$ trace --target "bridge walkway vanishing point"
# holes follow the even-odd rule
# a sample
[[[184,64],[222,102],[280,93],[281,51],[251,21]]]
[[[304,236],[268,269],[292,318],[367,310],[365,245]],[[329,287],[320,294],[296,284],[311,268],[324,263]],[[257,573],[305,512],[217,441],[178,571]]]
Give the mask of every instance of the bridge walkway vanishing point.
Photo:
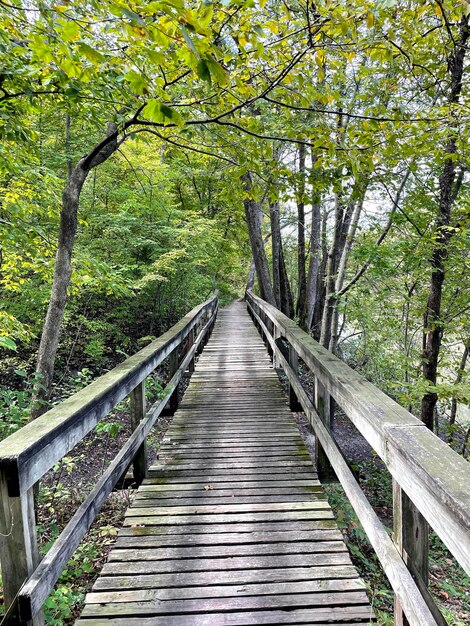
[[[219,312],[214,331],[198,362],[182,402],[162,442],[159,461],[139,489],[101,575],[86,598],[86,605],[77,626],[125,625],[132,626],[201,626],[271,624],[367,624],[374,619],[362,582],[354,568],[310,458],[295,425],[278,378],[244,303],[237,302]]]

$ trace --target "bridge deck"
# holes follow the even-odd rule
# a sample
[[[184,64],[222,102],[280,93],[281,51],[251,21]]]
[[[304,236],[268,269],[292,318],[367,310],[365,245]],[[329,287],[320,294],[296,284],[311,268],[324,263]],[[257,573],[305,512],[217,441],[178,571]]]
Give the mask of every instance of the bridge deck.
[[[151,468],[150,478],[139,488],[114,547],[92,592],[87,595],[83,615],[75,624],[82,626],[118,625],[139,626],[201,626],[271,624],[367,624],[372,615],[364,587],[351,561],[304,444],[293,421],[283,393],[264,346],[242,303],[236,303],[220,312],[211,338],[200,358],[182,402],[163,441],[158,465]]]

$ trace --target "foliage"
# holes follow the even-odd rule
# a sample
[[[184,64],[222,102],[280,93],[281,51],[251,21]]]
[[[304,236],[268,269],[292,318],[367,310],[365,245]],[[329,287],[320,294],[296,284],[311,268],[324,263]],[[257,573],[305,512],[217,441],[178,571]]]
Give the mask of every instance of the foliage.
[[[441,423],[457,401],[460,421],[470,398],[468,368],[458,374],[462,348],[470,337],[468,309],[469,295],[469,75],[466,56],[459,97],[451,99],[453,50],[467,51],[468,45],[456,45],[468,15],[468,1],[413,3],[397,0],[354,0],[350,2],[206,1],[83,0],[64,2],[1,2],[0,27],[0,347],[0,438],[25,424],[32,396],[34,363],[51,289],[64,189],[85,154],[91,161],[116,139],[114,154],[90,170],[79,201],[78,225],[51,402],[74,392],[167,329],[217,287],[223,304],[242,294],[252,255],[242,206],[248,195],[260,201],[263,211],[262,235],[269,241],[269,202],[279,201],[286,271],[294,291],[300,291],[297,203],[305,203],[307,231],[313,230],[313,206],[321,207],[319,286],[320,320],[327,317],[327,299],[336,311],[337,353],[392,397],[418,415],[423,395],[436,393]],[[448,238],[441,310],[435,320],[428,317],[432,258],[443,235]],[[332,493],[343,515],[341,521],[360,565],[374,573],[376,565],[353,513]],[[436,325],[439,330],[439,375],[435,381],[423,376],[423,340]],[[449,225],[440,224],[442,172],[448,162],[456,166]],[[386,509],[390,490],[375,464],[363,469],[371,496]],[[65,619],[69,597],[59,585],[49,607],[51,624]],[[114,416],[96,427],[106,446],[121,433],[122,422]],[[42,494],[52,517],[69,493],[58,484]],[[161,397],[161,382],[156,378],[147,385],[148,401]],[[299,169],[299,145],[307,149],[305,181]],[[239,178],[249,170],[253,175],[253,189],[244,190]],[[387,608],[388,592],[380,585],[376,605]],[[328,262],[337,256],[345,263],[328,276]],[[343,253],[334,248],[339,230],[344,230]],[[305,261],[313,259],[314,249],[309,249]]]

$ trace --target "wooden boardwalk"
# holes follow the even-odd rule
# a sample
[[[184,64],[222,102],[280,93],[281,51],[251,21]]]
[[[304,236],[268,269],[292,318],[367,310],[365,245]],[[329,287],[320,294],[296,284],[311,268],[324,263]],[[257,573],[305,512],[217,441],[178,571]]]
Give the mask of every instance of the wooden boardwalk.
[[[311,461],[289,411],[281,386],[263,344],[242,302],[220,310],[212,337],[202,353],[181,404],[162,443],[159,464],[151,468],[149,479],[139,488],[108,561],[87,600],[82,616],[75,624],[81,626],[121,625],[138,626],[235,626],[259,624],[368,624],[372,616],[364,586],[351,562]]]

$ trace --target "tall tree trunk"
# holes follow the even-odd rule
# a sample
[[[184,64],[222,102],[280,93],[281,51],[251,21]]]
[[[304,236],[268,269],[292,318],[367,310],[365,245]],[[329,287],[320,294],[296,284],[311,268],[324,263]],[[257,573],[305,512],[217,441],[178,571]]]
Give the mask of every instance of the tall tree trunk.
[[[281,241],[281,234],[279,210],[279,202],[278,201],[270,203],[270,218],[272,241],[272,265],[273,285],[274,295],[277,307],[281,310],[281,294],[280,259],[282,242]]]
[[[319,278],[321,243],[321,210],[319,201],[314,201],[312,204],[312,211],[311,228],[309,246],[309,263],[307,280],[306,299],[306,304],[303,315],[300,320],[300,326],[309,332],[312,326],[317,295],[317,287]]]
[[[315,172],[314,166],[317,158],[314,148],[311,148],[311,160],[312,166],[310,172],[309,180],[312,186],[312,196],[311,201],[312,207],[311,226],[308,250],[309,260],[306,284],[306,300],[304,309],[300,319],[300,324],[303,329],[310,333],[312,327],[317,296],[318,289],[321,249],[321,195],[318,190],[318,176]]]
[[[276,305],[264,244],[261,232],[262,213],[261,204],[251,198],[251,193],[253,184],[251,172],[247,172],[242,177],[245,192],[244,205],[252,253],[255,264],[258,281],[261,297],[272,305]]]
[[[326,292],[326,276],[328,257],[327,232],[327,223],[328,215],[326,209],[325,209],[322,216],[321,235],[321,243],[320,247],[321,251],[321,257],[318,274],[317,286],[311,331],[314,338],[318,341],[320,341],[322,317],[325,304]]]
[[[345,210],[342,201],[341,197],[337,194],[335,204],[335,217],[333,239],[328,251],[327,270],[325,284],[326,293],[321,325],[320,343],[327,348],[329,347],[331,334],[331,323],[335,306],[335,281],[337,264],[339,259],[339,252],[342,224]]]
[[[58,241],[50,300],[42,332],[38,353],[36,369],[37,384],[35,389],[30,416],[34,419],[43,413],[46,408],[46,402],[50,394],[54,372],[55,360],[59,343],[61,329],[72,272],[72,256],[77,230],[80,195],[87,176],[92,169],[106,160],[118,147],[117,141],[111,141],[90,160],[88,156],[82,157],[75,167],[71,169],[70,175],[63,192]],[[116,125],[110,123],[108,127],[108,136],[116,131]]]
[[[451,130],[449,139],[445,147],[444,167],[439,178],[439,203],[436,227],[436,240],[430,263],[432,270],[426,310],[427,325],[423,358],[423,378],[433,387],[436,383],[440,348],[444,329],[441,317],[441,307],[443,288],[445,277],[445,263],[447,259],[449,242],[452,236],[451,223],[451,212],[458,190],[454,189],[456,174],[455,158],[457,154],[456,132]],[[467,42],[470,36],[469,15],[464,15],[459,21],[459,35],[449,56],[448,63],[451,80],[448,101],[450,105],[458,103],[462,87],[462,79],[464,68],[464,60],[467,49]],[[429,429],[433,430],[433,417],[438,398],[437,393],[431,390],[423,395],[421,406],[421,419]]]
[[[299,167],[298,171],[299,179],[297,195],[297,212],[298,234],[297,260],[298,270],[298,292],[297,297],[296,312],[299,317],[305,319],[306,301],[306,264],[305,241],[305,181],[306,169],[305,165],[306,157],[306,147],[302,143],[299,147]]]
[[[256,276],[256,269],[254,260],[252,257],[246,283],[246,290],[253,290]]]
[[[466,365],[469,354],[470,344],[470,340],[466,341],[464,349],[455,380],[455,384],[460,384],[462,380],[463,374],[465,370]],[[452,427],[455,424],[458,406],[457,399],[453,396],[451,403],[451,408],[449,420],[449,425]],[[453,430],[451,427],[449,437],[449,443],[453,442]]]
[[[281,296],[281,311],[290,318],[293,318],[294,314],[294,300],[292,291],[287,271],[284,254],[282,240],[281,238],[280,245],[280,274]]]
[[[246,286],[246,290],[253,290],[255,282],[256,276],[256,270],[255,263],[253,257],[251,259],[249,271],[247,277]],[[271,235],[271,233],[269,233],[265,236],[264,241],[264,246],[267,243]]]
[[[330,351],[336,355],[339,336],[338,327],[340,298],[339,293],[343,286],[350,252],[356,233],[359,220],[361,214],[368,185],[368,181],[359,189],[359,197],[354,201],[349,203],[343,223],[338,252],[334,291],[335,291],[335,298],[333,304],[333,312],[331,318],[330,338],[328,347]]]

